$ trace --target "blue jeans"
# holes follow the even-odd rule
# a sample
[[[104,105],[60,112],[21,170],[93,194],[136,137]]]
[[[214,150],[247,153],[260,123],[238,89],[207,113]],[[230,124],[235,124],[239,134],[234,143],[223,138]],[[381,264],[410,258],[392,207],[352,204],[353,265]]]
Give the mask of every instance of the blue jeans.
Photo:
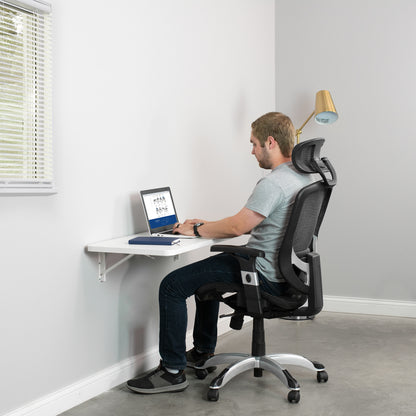
[[[168,274],[160,284],[159,293],[160,326],[159,339],[159,350],[162,360],[162,364],[167,367],[180,370],[186,368],[186,347],[185,342],[187,326],[187,310],[186,299],[194,294],[198,289],[206,284],[216,282],[242,282],[238,260],[231,255],[222,253],[178,269]],[[217,324],[219,308],[219,301],[200,301],[195,298],[196,306],[196,313],[193,333],[194,345],[200,351],[211,353],[215,351],[217,336]],[[286,284],[269,282],[259,274],[260,283],[263,290],[276,295],[282,294],[286,288]]]

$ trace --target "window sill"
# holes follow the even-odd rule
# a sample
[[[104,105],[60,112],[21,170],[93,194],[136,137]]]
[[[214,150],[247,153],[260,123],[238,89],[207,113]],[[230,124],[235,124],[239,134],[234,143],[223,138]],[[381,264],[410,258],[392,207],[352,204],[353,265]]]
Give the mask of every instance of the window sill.
[[[0,186],[0,197],[3,196],[44,196],[56,194],[59,191],[54,187],[43,188],[27,187],[11,187],[1,188]]]

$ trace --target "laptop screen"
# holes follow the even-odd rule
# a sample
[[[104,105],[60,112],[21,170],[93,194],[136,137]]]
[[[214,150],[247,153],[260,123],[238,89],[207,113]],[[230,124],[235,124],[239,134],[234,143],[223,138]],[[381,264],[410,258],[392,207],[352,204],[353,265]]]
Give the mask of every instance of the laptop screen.
[[[149,230],[151,233],[164,231],[172,229],[174,224],[178,221],[175,208],[170,189],[168,186],[164,188],[160,188],[142,191],[140,192],[149,226]]]

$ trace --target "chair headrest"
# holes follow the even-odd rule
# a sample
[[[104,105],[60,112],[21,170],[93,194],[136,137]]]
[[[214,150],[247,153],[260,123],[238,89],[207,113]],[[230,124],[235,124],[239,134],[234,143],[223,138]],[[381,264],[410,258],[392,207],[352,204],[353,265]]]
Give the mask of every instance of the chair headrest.
[[[325,141],[323,138],[315,138],[313,139],[307,140],[300,143],[295,146],[292,153],[292,160],[293,164],[297,170],[303,173],[318,173],[326,185],[331,187],[335,185],[337,181],[336,173],[335,170],[327,158],[320,156],[320,151]]]

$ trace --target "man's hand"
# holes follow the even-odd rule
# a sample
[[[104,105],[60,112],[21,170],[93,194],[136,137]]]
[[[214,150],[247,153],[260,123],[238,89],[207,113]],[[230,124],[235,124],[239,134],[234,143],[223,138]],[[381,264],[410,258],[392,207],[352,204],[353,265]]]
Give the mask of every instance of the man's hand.
[[[175,234],[181,234],[187,236],[194,236],[194,233],[193,226],[198,223],[203,223],[206,221],[199,219],[188,219],[183,223],[177,223],[174,225],[173,232]]]
[[[189,224],[187,223],[194,225],[194,224],[206,222],[205,220],[199,219],[189,219],[185,220],[184,224]]]

